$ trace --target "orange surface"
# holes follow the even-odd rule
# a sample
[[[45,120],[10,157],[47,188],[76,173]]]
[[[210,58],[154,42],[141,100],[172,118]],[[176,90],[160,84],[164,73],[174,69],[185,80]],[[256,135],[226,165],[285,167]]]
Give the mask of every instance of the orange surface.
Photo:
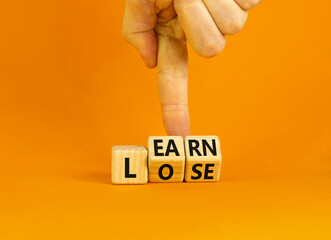
[[[147,70],[136,51],[121,38],[121,25],[125,1],[69,1],[59,0],[43,1],[1,0],[0,15],[0,215],[0,239],[266,239],[331,239],[331,93],[330,57],[331,53],[330,1],[264,1],[250,13],[246,26],[238,35],[228,38],[226,48],[220,56],[212,59],[202,59],[190,50],[189,93],[192,134],[215,134],[220,137],[223,153],[221,182],[214,184],[149,184],[142,186],[115,186],[110,184],[110,146],[117,144],[146,144],[149,135],[164,135],[157,93],[156,70]]]

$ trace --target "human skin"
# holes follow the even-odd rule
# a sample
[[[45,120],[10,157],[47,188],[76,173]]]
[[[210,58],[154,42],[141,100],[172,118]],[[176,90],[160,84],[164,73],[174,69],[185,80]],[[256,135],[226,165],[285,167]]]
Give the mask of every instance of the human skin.
[[[139,52],[147,67],[151,68],[158,67],[158,81],[160,101],[162,109],[163,122],[168,135],[179,136],[185,136],[190,135],[190,119],[189,115],[187,93],[188,67],[187,40],[195,52],[203,57],[214,57],[221,53],[225,45],[225,36],[234,34],[240,31],[244,25],[248,15],[247,11],[257,5],[262,0],[126,0],[126,6],[122,32],[125,39]]]

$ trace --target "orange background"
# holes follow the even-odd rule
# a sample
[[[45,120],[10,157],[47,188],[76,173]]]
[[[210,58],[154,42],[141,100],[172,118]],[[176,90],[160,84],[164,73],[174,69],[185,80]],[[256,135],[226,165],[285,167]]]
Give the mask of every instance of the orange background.
[[[149,135],[164,135],[158,98],[156,70],[147,69],[135,51],[121,36],[121,25],[125,5],[124,1],[2,0],[0,11],[0,239],[175,239],[331,239],[331,211],[331,89],[330,58],[331,52],[330,1],[271,1],[265,0],[249,14],[247,25],[239,34],[228,38],[226,48],[220,56],[212,59],[202,59],[190,50],[189,79],[189,99],[193,134],[214,134],[220,136],[223,155],[221,182],[214,184],[149,184],[142,186],[115,186],[110,184],[110,153],[112,145],[131,144],[145,145]]]

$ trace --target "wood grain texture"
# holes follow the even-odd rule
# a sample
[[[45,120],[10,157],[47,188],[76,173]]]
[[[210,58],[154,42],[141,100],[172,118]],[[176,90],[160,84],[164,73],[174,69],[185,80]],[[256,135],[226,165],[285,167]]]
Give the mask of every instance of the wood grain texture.
[[[185,164],[185,159],[184,142],[182,137],[178,136],[152,136],[148,138],[148,158],[149,178],[149,182],[182,182],[184,178]]]
[[[147,149],[143,146],[113,146],[112,151],[112,184],[146,184],[148,180],[147,155]]]
[[[222,157],[221,154],[221,150],[219,138],[216,136],[187,136],[185,139],[186,168],[185,171],[185,182],[212,182],[219,181],[220,175]]]

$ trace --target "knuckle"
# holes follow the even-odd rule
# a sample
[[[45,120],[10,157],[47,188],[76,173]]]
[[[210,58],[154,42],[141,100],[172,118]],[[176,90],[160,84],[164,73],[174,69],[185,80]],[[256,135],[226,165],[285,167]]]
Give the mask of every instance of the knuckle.
[[[122,28],[122,36],[128,43],[133,44],[134,40],[132,33],[129,32],[129,30],[128,32],[126,28]]]
[[[178,80],[183,80],[187,79],[187,75],[184,72],[177,68],[159,68],[158,71],[158,75],[165,78],[169,79]]]
[[[225,44],[225,39],[221,38],[217,39],[215,39],[210,41],[203,44],[202,45],[199,52],[198,53],[202,56],[207,58],[216,56],[222,52],[224,48]]]
[[[246,21],[246,16],[245,18],[241,17],[237,17],[237,18],[228,19],[224,24],[224,26],[222,28],[222,32],[225,34],[231,35],[239,32],[243,27]]]
[[[246,10],[248,10],[256,6],[260,1],[261,0],[243,0],[242,3],[242,8]]]
[[[174,5],[177,12],[180,11],[178,12],[187,11],[185,10],[189,11],[190,8],[196,4],[196,2],[191,0],[176,0],[178,1],[174,1]]]

